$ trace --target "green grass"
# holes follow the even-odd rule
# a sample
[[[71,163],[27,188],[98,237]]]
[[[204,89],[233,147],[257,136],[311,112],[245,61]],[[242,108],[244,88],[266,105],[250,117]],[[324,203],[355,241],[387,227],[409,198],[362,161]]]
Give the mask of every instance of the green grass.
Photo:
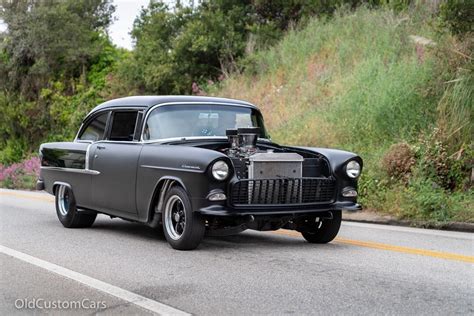
[[[392,214],[402,218],[440,222],[453,220],[474,222],[472,206],[474,202],[471,185],[466,179],[472,165],[473,99],[472,61],[462,55],[470,55],[469,47],[446,32],[435,27],[435,22],[420,11],[396,14],[389,10],[360,8],[354,12],[342,11],[330,20],[314,19],[304,29],[291,31],[274,47],[247,57],[245,72],[232,76],[217,86],[208,87],[209,94],[245,99],[258,105],[264,113],[268,130],[275,141],[288,144],[342,148],[359,153],[365,161],[364,175],[361,179],[361,200],[365,207]],[[379,163],[393,143],[406,142],[417,149],[423,137],[429,139],[428,148],[439,141],[447,152],[442,155],[433,150],[419,155],[417,164],[407,182],[390,179]],[[445,179],[431,171],[442,173],[442,165],[456,166],[455,185],[448,189],[443,187]],[[424,36],[436,42],[436,46],[423,46],[410,41],[410,35]],[[429,158],[437,162],[433,168],[427,168]]]

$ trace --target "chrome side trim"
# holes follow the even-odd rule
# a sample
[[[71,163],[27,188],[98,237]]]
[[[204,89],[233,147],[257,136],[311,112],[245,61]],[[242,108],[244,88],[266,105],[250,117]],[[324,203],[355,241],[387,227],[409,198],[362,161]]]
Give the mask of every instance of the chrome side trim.
[[[53,194],[56,194],[56,190],[57,186],[61,186],[59,185],[65,186],[72,190],[72,186],[68,183],[59,181],[55,181],[53,184],[52,191],[53,189]]]
[[[160,192],[159,202],[157,206],[156,211],[156,212],[161,214],[164,201],[164,199],[165,195],[174,182],[173,180],[166,179]]]
[[[87,169],[79,169],[71,168],[59,167],[41,166],[41,169],[44,170],[51,170],[67,172],[78,173],[93,175],[99,175],[100,173],[99,171]]]
[[[165,167],[146,165],[140,165],[140,167],[145,168],[155,169],[164,170],[180,171],[185,172],[200,173],[204,173],[204,170],[189,169],[181,168]]]
[[[100,140],[95,142],[92,144],[104,143],[108,143],[125,144],[140,144],[142,143],[136,140],[130,141],[125,141],[107,140]]]
[[[87,148],[86,150],[85,157],[85,170],[89,170],[90,163],[89,160],[90,146],[91,148],[92,143],[90,143]]]
[[[53,184],[53,187],[57,185],[63,185],[71,189],[72,189],[71,185],[68,183],[59,181],[55,181]]]
[[[84,121],[83,121],[80,126],[75,136],[74,141],[74,142],[78,142],[79,141],[78,136],[79,138],[79,134],[82,130],[84,125]]]

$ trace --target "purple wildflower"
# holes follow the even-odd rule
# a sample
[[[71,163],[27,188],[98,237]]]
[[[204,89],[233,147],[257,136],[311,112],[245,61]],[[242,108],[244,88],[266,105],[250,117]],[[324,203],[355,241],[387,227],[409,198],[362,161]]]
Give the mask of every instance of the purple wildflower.
[[[15,163],[7,166],[0,164],[0,186],[5,186],[13,188],[25,188],[25,178],[34,179],[38,177],[40,169],[40,159],[37,157],[31,157],[19,163]]]

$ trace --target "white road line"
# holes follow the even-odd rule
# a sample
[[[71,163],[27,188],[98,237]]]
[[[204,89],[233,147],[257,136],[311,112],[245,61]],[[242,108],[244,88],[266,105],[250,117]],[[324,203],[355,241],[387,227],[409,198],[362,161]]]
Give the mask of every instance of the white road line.
[[[429,235],[433,236],[454,238],[468,240],[474,240],[474,234],[466,232],[445,231],[439,230],[409,227],[389,225],[378,224],[366,223],[361,223],[349,221],[343,221],[342,224],[344,226],[349,226],[362,228],[373,229],[377,229],[390,231],[405,232],[409,233]]]
[[[134,293],[118,287],[79,273],[57,265],[4,246],[0,244],[0,252],[23,261],[34,265],[86,285],[90,287],[121,299],[157,314],[162,315],[191,315],[183,311],[174,308],[159,302]]]

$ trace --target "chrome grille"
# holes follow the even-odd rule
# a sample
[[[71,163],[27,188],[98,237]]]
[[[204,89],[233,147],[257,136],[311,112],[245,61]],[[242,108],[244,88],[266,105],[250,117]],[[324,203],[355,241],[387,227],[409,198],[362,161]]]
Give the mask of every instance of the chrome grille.
[[[256,205],[284,205],[301,204],[322,203],[326,202],[331,203],[334,199],[336,188],[336,181],[332,178],[280,178],[276,179],[242,179],[233,184],[231,191],[231,204],[235,206]]]

